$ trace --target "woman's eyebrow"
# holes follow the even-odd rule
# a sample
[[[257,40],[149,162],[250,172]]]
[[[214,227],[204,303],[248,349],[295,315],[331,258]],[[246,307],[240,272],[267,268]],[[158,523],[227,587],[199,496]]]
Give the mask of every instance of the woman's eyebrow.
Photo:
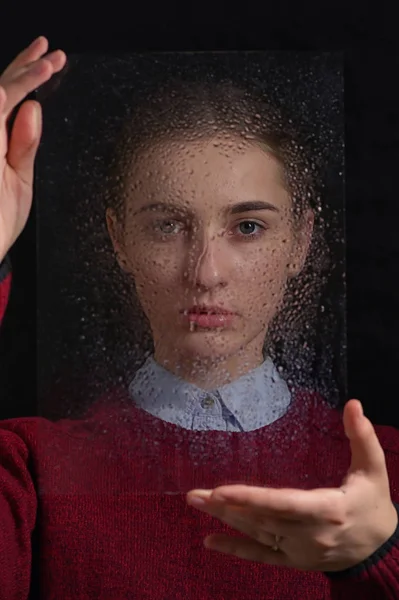
[[[279,212],[279,209],[275,205],[268,202],[257,200],[252,201],[248,201],[237,203],[226,208],[226,212],[233,214],[238,214],[248,212],[266,210],[274,212]],[[165,212],[179,214],[191,214],[191,212],[186,206],[163,202],[156,202],[154,203],[144,205],[134,212],[133,216],[147,212]]]
[[[162,202],[156,202],[150,204],[144,205],[132,214],[134,216],[146,212],[164,212],[185,213],[189,212],[185,206],[179,206],[175,204]]]
[[[279,209],[274,205],[268,202],[255,200],[253,201],[248,201],[239,203],[229,207],[228,211],[232,214],[237,214],[241,213],[254,211],[267,210],[275,212],[279,212]]]

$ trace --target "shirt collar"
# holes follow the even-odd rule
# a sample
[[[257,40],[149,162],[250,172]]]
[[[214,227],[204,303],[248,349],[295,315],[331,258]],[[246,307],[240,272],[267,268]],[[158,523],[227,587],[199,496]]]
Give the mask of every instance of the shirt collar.
[[[211,391],[204,390],[181,379],[157,363],[151,356],[137,373],[129,387],[129,391],[136,404],[151,414],[165,421],[170,422],[185,428],[191,428],[192,417],[198,406],[207,396],[218,394],[227,408],[235,417],[245,431],[251,431],[271,423],[279,418],[286,412],[291,400],[291,395],[286,383],[281,377],[271,359],[267,358],[259,367],[242,376],[233,382]]]

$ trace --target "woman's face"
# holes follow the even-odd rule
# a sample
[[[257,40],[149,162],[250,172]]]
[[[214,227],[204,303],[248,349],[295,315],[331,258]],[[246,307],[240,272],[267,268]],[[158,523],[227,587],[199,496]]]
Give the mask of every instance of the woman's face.
[[[186,359],[229,358],[241,352],[259,362],[267,329],[282,301],[287,280],[299,273],[305,260],[311,234],[312,214],[305,215],[302,226],[293,223],[291,198],[284,186],[279,163],[259,146],[233,140],[228,147],[225,138],[182,143],[172,142],[150,147],[135,163],[127,182],[126,205],[123,222],[119,221],[110,209],[107,213],[108,227],[122,268],[133,277],[140,302],[151,326],[156,354],[164,358],[176,356]]]

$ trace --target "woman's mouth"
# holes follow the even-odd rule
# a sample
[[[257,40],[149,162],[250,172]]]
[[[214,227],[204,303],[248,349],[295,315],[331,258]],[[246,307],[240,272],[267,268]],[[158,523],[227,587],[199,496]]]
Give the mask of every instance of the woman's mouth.
[[[194,306],[181,312],[190,324],[190,331],[194,331],[198,328],[210,329],[225,328],[231,324],[236,314],[233,312],[217,306]]]

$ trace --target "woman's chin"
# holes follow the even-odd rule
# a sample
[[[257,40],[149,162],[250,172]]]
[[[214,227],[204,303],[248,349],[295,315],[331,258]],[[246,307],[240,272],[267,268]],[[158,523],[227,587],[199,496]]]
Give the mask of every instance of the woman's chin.
[[[238,352],[242,346],[243,341],[237,332],[216,330],[201,330],[184,335],[179,342],[176,341],[174,348],[176,351],[177,347],[183,355],[192,357],[200,360],[211,359],[216,359],[230,356]]]

